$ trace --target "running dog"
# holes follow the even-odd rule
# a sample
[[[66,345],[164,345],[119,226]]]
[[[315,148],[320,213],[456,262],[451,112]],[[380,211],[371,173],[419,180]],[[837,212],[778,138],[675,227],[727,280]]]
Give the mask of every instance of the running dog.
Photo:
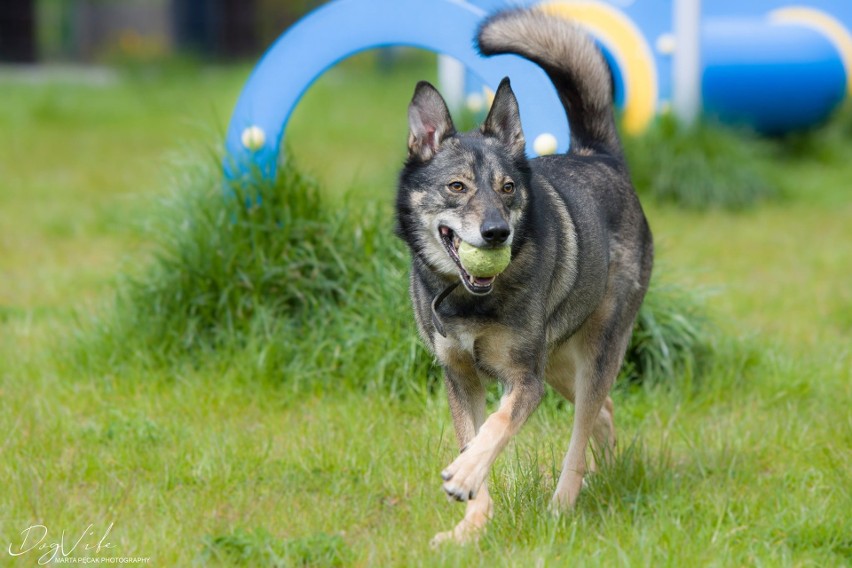
[[[397,232],[410,248],[412,261],[409,291],[420,336],[442,366],[460,454],[441,474],[445,493],[468,504],[463,520],[452,530],[438,534],[433,542],[474,539],[493,513],[486,480],[494,460],[542,400],[547,383],[575,405],[574,426],[551,505],[559,511],[573,507],[587,471],[586,452],[591,438],[598,460],[610,459],[615,445],[614,410],[609,393],[622,364],[637,312],[648,287],[653,261],[652,236],[628,173],[614,120],[611,75],[600,50],[575,24],[535,9],[518,9],[498,13],[485,21],[478,30],[477,45],[483,55],[515,53],[541,66],[554,84],[568,116],[571,136],[569,153],[527,159],[518,105],[507,77],[501,83],[482,127],[474,131],[457,133],[444,99],[430,83],[419,82],[409,107],[408,157],[399,178],[397,201]],[[458,248],[463,241],[481,249],[511,246],[511,261],[501,274],[485,277],[470,275],[459,259]],[[498,380],[504,390],[498,410],[486,417],[486,382]]]

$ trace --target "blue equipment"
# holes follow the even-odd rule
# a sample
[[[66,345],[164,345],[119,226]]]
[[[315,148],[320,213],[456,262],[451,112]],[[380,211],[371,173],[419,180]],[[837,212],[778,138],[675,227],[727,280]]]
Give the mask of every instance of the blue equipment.
[[[642,131],[657,113],[669,110],[677,86],[694,80],[705,113],[773,135],[807,127],[824,120],[852,90],[852,36],[843,22],[852,22],[852,2],[836,0],[802,0],[791,6],[787,0],[705,0],[692,21],[701,33],[676,35],[674,15],[678,6],[693,6],[696,0],[564,0],[533,2],[554,15],[579,21],[596,38],[613,72],[615,100],[623,109],[623,123],[628,132]],[[567,122],[555,91],[542,69],[514,55],[481,58],[473,49],[472,39],[486,12],[519,3],[514,0],[335,0],[307,15],[283,34],[260,60],[241,93],[227,131],[224,170],[229,180],[274,179],[286,122],[305,90],[327,69],[355,53],[372,48],[399,45],[416,47],[454,57],[478,78],[467,83],[481,94],[483,84],[493,91],[504,76],[510,76],[520,107],[529,154],[567,151],[569,138]],[[693,78],[677,76],[674,61],[687,41],[694,41],[699,71]]]

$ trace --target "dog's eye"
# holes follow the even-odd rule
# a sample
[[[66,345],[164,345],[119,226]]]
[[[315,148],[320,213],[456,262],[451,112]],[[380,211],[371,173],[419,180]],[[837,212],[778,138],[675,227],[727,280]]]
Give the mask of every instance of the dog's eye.
[[[510,194],[514,193],[515,189],[515,186],[513,182],[508,182],[504,184],[502,188],[502,192],[506,194]]]
[[[452,191],[458,193],[464,192],[466,188],[463,183],[458,181],[454,181],[454,182],[449,183],[447,187]]]

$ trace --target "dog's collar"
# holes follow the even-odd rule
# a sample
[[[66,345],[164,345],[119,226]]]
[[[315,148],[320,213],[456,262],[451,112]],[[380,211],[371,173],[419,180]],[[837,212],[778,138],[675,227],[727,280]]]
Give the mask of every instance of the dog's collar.
[[[441,303],[449,294],[453,292],[456,287],[461,283],[457,281],[450,285],[437,295],[436,295],[431,304],[432,321],[436,329],[441,336],[446,337],[445,329],[437,312],[438,307]]]

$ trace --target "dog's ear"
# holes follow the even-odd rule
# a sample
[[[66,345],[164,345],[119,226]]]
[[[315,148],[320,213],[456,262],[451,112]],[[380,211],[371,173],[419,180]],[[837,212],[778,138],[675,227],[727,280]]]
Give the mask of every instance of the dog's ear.
[[[429,82],[421,81],[417,85],[411,102],[408,109],[409,127],[410,127],[408,140],[409,156],[424,162],[432,158],[437,152],[442,141],[456,132],[446,103],[438,91]]]
[[[513,155],[524,155],[525,143],[517,100],[511,88],[509,78],[505,77],[501,82],[495,95],[490,111],[481,129],[484,135],[497,138],[509,148]]]

